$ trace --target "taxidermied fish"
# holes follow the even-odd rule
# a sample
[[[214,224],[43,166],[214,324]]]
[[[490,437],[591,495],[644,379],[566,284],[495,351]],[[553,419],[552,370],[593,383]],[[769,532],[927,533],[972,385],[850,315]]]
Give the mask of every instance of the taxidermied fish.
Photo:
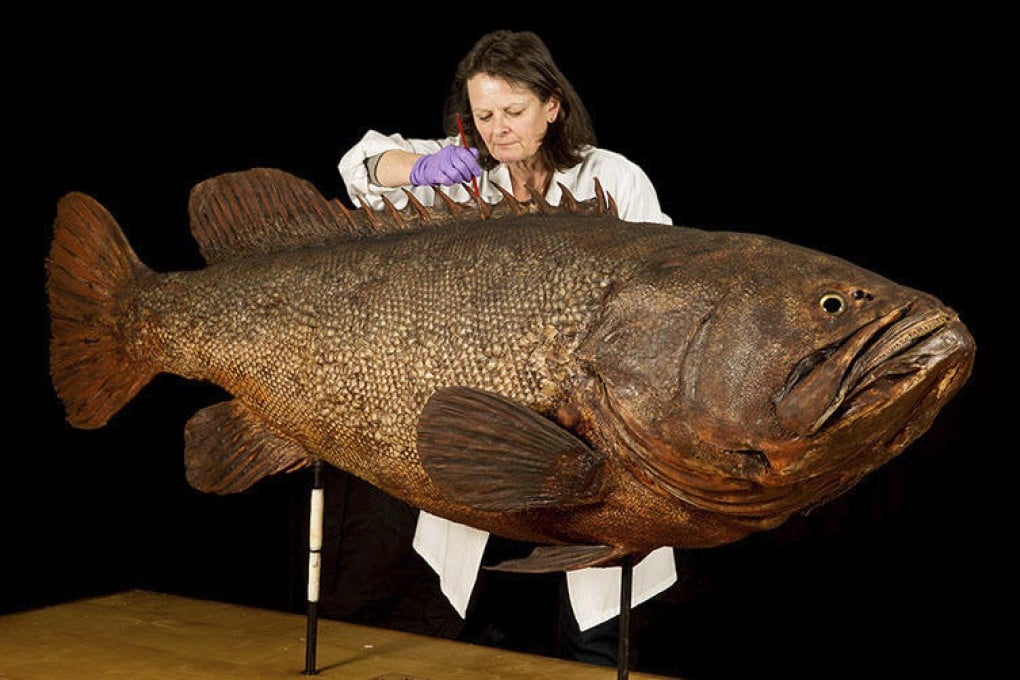
[[[737,540],[841,494],[920,437],[971,373],[976,344],[956,313],[931,296],[902,286],[841,259],[760,235],[622,222],[608,196],[527,210],[510,196],[496,206],[448,204],[448,214],[410,199],[407,207],[374,213],[326,199],[309,183],[277,170],[259,169],[219,176],[195,186],[190,198],[191,229],[209,266],[197,271],[157,273],[139,261],[111,214],[85,194],[71,193],[60,199],[47,267],[51,322],[51,375],[72,426],[100,428],[160,371],[217,384],[234,398],[198,411],[185,428],[188,481],[200,490],[225,493],[243,490],[267,475],[324,460],[425,511],[510,538],[542,544],[531,556],[503,565],[507,570],[546,571],[612,564],[662,546],[707,547]]]

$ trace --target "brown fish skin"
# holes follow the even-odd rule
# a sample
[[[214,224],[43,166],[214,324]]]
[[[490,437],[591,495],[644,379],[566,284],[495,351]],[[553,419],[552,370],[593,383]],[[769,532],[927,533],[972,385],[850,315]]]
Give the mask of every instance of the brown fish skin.
[[[224,493],[243,490],[269,473],[294,470],[319,457],[424,510],[509,537],[557,546],[509,568],[540,571],[605,564],[664,545],[701,548],[734,541],[838,495],[920,437],[972,372],[975,342],[954,312],[939,301],[834,257],[762,236],[622,222],[598,204],[513,217],[509,199],[485,220],[473,209],[452,208],[451,217],[415,206],[388,215],[346,211],[302,181],[278,171],[256,170],[217,177],[192,192],[192,230],[210,264],[200,271],[158,274],[138,261],[113,217],[90,197],[72,193],[60,200],[47,270],[52,323],[51,374],[72,426],[100,428],[159,371],[216,383],[234,399],[199,411],[185,429],[189,481],[199,489]]]

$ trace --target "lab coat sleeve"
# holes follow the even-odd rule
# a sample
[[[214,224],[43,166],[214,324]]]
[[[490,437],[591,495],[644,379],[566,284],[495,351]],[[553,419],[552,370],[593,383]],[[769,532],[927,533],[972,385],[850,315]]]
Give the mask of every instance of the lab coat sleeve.
[[[422,154],[434,153],[445,146],[457,143],[457,137],[452,137],[441,140],[407,139],[398,134],[385,135],[370,129],[362,139],[341,156],[338,168],[354,207],[361,207],[366,201],[372,210],[381,210],[385,208],[383,197],[388,198],[397,208],[402,208],[408,201],[403,189],[408,189],[426,205],[432,205],[434,193],[430,187],[385,187],[371,182],[365,161],[369,158],[396,149]]]
[[[646,222],[668,224],[672,224],[671,218],[662,212],[655,188],[646,174],[640,167],[627,161],[633,168],[620,179],[621,188],[614,195],[621,219],[630,222]]]

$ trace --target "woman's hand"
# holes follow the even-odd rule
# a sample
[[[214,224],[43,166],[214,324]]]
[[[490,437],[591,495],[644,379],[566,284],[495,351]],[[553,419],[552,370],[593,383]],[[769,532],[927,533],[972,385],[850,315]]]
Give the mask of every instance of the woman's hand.
[[[474,148],[468,148],[452,145],[447,146],[436,152],[419,158],[412,167],[409,176],[410,183],[415,186],[433,185],[438,184],[449,186],[458,183],[470,181],[473,176],[480,176],[482,171],[477,161],[478,150]]]

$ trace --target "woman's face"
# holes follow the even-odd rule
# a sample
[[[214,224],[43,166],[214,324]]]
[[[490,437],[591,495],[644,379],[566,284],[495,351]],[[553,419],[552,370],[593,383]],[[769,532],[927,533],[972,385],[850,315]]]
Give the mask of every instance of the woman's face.
[[[500,162],[509,163],[529,160],[538,152],[550,122],[555,120],[559,110],[559,100],[554,97],[543,103],[529,88],[501,78],[479,73],[467,80],[467,90],[476,129],[493,157]]]

